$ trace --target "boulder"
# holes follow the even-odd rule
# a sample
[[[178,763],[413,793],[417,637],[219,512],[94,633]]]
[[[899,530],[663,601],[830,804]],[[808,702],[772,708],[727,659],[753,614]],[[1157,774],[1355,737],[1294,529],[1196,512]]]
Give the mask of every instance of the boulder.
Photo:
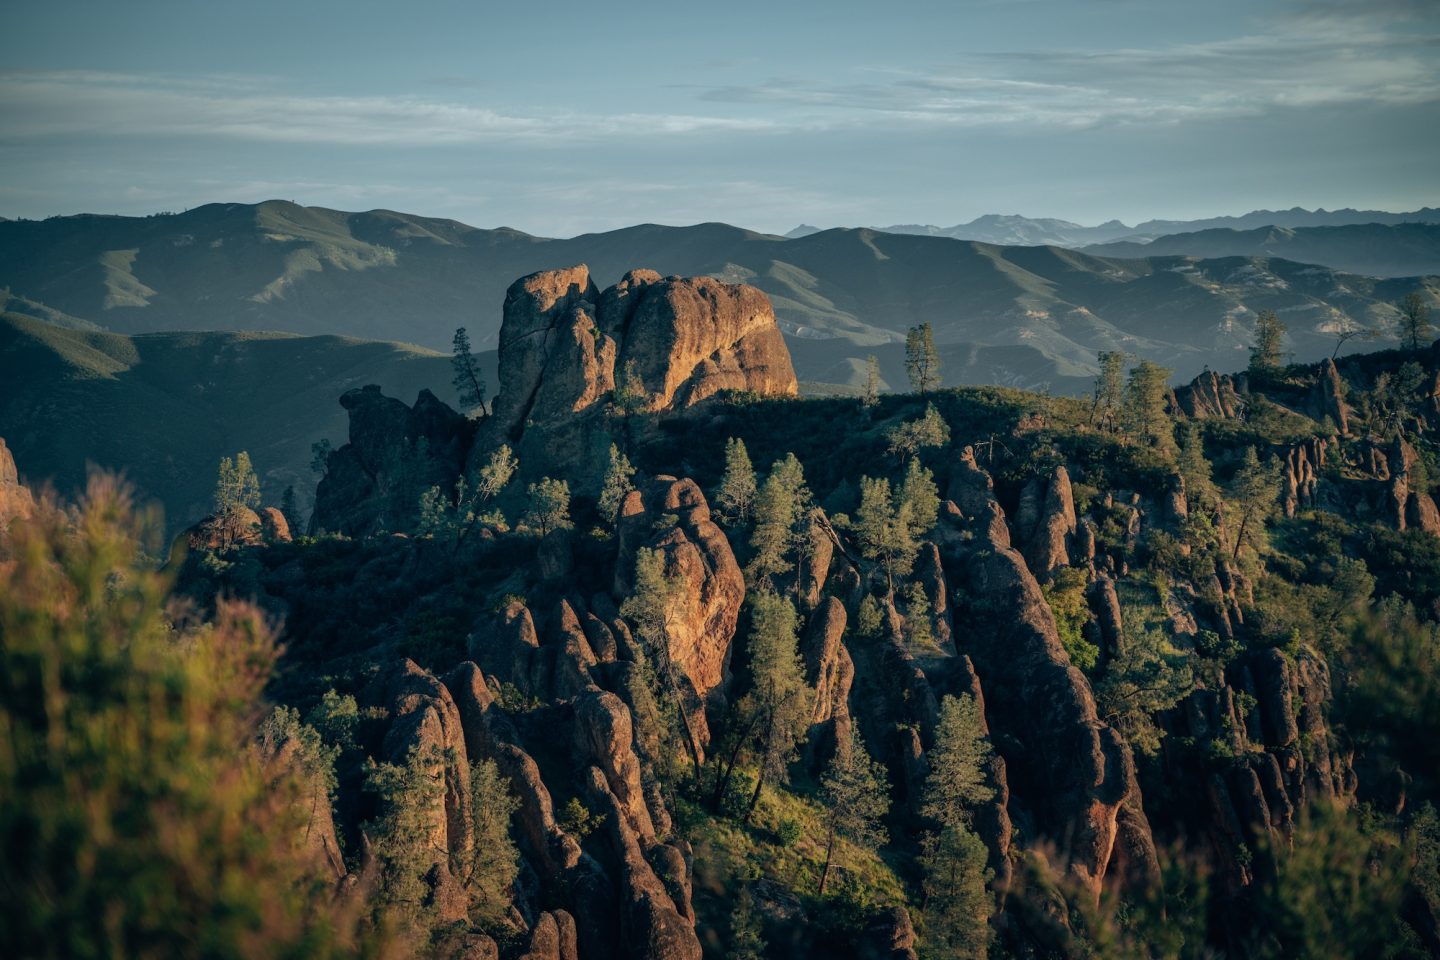
[[[745,590],[744,579],[724,532],[712,521],[705,497],[693,480],[662,476],[641,483],[624,500],[617,524],[618,554],[613,592],[617,603],[631,594],[637,552],[642,546],[662,551],[666,573],[680,582],[679,597],[666,628],[672,658],[702,700],[720,691]],[[661,519],[674,517],[673,525],[666,526]]]
[[[34,508],[34,499],[29,489],[20,483],[16,463],[3,438],[0,438],[0,534],[4,533],[11,522],[17,519],[26,519],[33,515]]]
[[[367,686],[359,699],[368,707],[384,710],[389,720],[380,748],[372,754],[397,766],[406,764],[414,755],[444,788],[424,815],[424,831],[438,858],[445,852],[462,859],[469,855],[473,845],[469,765],[465,736],[459,710],[446,685],[409,659],[388,664]]]
[[[225,513],[208,515],[182,535],[189,550],[224,551],[239,547],[254,546],[264,543],[262,516],[247,507],[234,507]]]
[[[882,909],[867,926],[865,934],[866,942],[861,956],[878,960],[914,960],[917,956],[915,949],[916,937],[910,915],[904,906],[893,906]]]
[[[292,535],[288,521],[283,513],[276,507],[264,507],[259,514],[261,536],[266,543],[288,543],[292,541]]]
[[[588,762],[601,771],[631,830],[642,844],[653,843],[657,834],[647,806],[641,775],[641,765],[634,751],[633,731],[630,711],[618,696],[593,687],[577,699],[575,707],[575,734],[577,750],[583,762]]]

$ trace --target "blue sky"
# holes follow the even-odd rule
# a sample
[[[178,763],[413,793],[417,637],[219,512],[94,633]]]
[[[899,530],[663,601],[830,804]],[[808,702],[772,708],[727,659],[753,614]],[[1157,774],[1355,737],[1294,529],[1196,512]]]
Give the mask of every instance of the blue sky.
[[[0,215],[34,217],[80,212],[140,213],[275,197],[343,209],[387,208],[563,236],[636,223],[720,220],[774,232],[798,224],[959,223],[988,212],[1079,220],[1188,218],[1294,206],[1405,208],[1440,204],[1440,5],[1436,0],[1211,0],[980,0],[796,3],[523,3],[199,2],[7,0],[0,10]]]

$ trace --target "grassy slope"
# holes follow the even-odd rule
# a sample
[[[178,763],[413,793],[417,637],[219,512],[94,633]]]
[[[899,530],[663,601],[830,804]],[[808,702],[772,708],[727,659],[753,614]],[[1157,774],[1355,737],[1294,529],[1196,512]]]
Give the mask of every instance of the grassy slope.
[[[0,318],[0,426],[22,470],[32,481],[51,481],[64,492],[83,483],[87,462],[125,471],[144,493],[161,498],[171,529],[205,514],[219,457],[248,449],[261,475],[267,502],[277,502],[287,483],[296,485],[303,506],[315,480],[308,468],[311,442],[324,437],[343,444],[348,421],[336,398],[350,388],[373,382],[409,403],[423,386],[453,404],[448,357],[410,345],[268,333],[192,333],[128,336],[57,328],[23,316],[7,314]]]

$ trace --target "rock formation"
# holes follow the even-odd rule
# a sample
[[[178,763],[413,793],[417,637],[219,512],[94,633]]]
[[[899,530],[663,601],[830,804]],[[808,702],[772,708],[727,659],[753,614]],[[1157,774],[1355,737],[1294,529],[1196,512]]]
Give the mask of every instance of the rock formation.
[[[1351,411],[1344,399],[1345,391],[1344,383],[1333,360],[1328,357],[1320,367],[1316,384],[1312,390],[1309,402],[1308,411],[1313,418],[1322,422],[1328,417],[1341,436],[1348,436]]]
[[[797,391],[796,377],[767,297],[752,286],[726,284],[711,278],[664,278],[650,270],[632,270],[616,285],[600,293],[591,280],[586,265],[537,273],[516,281],[506,294],[499,348],[500,385],[492,427],[514,442],[530,423],[543,424],[591,409],[631,372],[639,379],[641,410],[658,411],[685,408],[726,389],[794,396]]]
[[[398,530],[412,526],[417,512],[419,494],[434,484],[450,491],[461,473],[474,436],[474,424],[438,400],[429,390],[421,390],[413,407],[381,394],[379,386],[369,385],[346,392],[339,401],[349,414],[349,442],[329,454],[325,474],[317,488],[312,528],[359,537],[385,529]]]
[[[1016,519],[1017,533],[1030,570],[1038,578],[1046,580],[1058,569],[1069,564],[1069,543],[1078,529],[1071,486],[1067,469],[1059,464],[1045,478],[1033,477],[1023,489]]]
[[[697,485],[690,480],[660,475],[631,492],[623,503],[617,525],[619,553],[615,568],[614,596],[617,602],[630,594],[633,584],[636,550],[645,547],[663,552],[666,574],[680,580],[679,600],[667,628],[672,658],[702,699],[708,698],[721,684],[745,591],[744,579],[725,535],[712,520],[707,501]]]
[[[0,438],[0,534],[3,534],[13,520],[29,518],[32,514],[34,507],[34,499],[29,489],[20,483],[16,464],[3,438]]]
[[[945,516],[944,522],[959,523],[970,532],[970,539],[955,537],[946,560],[952,578],[999,615],[978,617],[965,645],[985,690],[988,720],[999,733],[1000,752],[1006,761],[1012,796],[1029,808],[1043,833],[1061,844],[1072,874],[1095,894],[1116,859],[1130,874],[1153,875],[1157,859],[1139,800],[1139,788],[1129,747],[1120,734],[1099,720],[1089,684],[1070,662],[1059,640],[1054,618],[1022,556],[1011,545],[1003,512],[993,496],[989,477],[975,463],[972,451],[966,447],[952,473],[951,491],[962,517]]]
[[[1184,415],[1194,419],[1238,419],[1243,415],[1245,404],[1231,376],[1207,370],[1193,379],[1189,384],[1174,390],[1175,404]]]

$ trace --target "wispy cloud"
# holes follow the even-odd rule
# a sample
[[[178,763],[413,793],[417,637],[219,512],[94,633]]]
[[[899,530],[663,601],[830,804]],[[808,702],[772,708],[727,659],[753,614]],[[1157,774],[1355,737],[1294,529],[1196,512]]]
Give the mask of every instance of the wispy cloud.
[[[629,137],[774,129],[778,124],[768,119],[678,114],[631,113],[596,116],[559,112],[522,113],[410,96],[311,96],[282,93],[277,85],[250,78],[176,78],[81,72],[0,72],[0,142],[68,136],[206,136],[270,142],[418,146],[525,140],[579,140],[624,134]]]
[[[1276,109],[1362,104],[1410,105],[1440,102],[1440,32],[1367,28],[1334,12],[1343,5],[1326,2],[1323,9],[1297,10],[1283,20],[1286,29],[1205,43],[1099,50],[1024,50],[971,56],[960,62],[929,70],[866,68],[863,82],[836,84],[782,76],[755,84],[709,88],[700,94],[701,100],[825,111],[858,119],[882,117],[895,122],[969,126],[1020,125],[1079,127],[1106,124],[1171,124],[1188,120],[1253,115]],[[1390,0],[1391,5],[1409,15],[1414,5],[1402,0]]]

